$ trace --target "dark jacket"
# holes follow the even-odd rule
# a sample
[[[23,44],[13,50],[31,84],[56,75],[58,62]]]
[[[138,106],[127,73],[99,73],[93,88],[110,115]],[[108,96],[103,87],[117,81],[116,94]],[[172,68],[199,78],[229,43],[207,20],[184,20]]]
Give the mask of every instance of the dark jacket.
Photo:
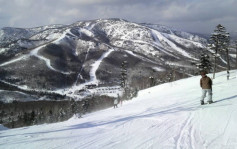
[[[212,89],[212,80],[207,76],[205,76],[201,78],[200,81],[200,85],[202,89]]]

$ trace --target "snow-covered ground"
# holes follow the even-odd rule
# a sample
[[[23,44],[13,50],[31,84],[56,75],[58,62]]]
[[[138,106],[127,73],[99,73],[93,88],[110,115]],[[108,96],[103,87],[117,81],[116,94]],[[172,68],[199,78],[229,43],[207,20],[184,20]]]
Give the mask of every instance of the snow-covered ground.
[[[87,90],[89,91],[87,95],[87,93],[83,93],[82,95],[77,94],[78,91],[85,88],[86,85],[90,85],[94,84],[94,85],[98,86],[99,82],[101,82],[97,79],[96,74],[96,72],[98,69],[103,60],[110,54],[115,50],[113,48],[106,51],[103,53],[105,54],[101,54],[103,55],[91,65],[90,73],[90,80],[86,81],[86,82],[79,85],[77,85],[77,80],[75,84],[75,85],[70,88],[66,89],[62,89],[55,91],[60,94],[65,94],[70,97],[70,96],[76,98],[78,100],[82,99],[84,97],[89,95],[98,93],[99,88],[89,89]],[[114,91],[114,93],[111,93],[113,92],[106,94],[109,96],[117,97],[117,94],[121,94],[121,91],[119,90]],[[80,77],[80,73],[79,71],[78,78]],[[115,87],[111,87],[109,88],[113,88]]]
[[[46,46],[51,43],[60,44],[60,41],[64,39],[62,38],[65,38],[66,34],[70,32],[70,30],[69,29],[64,32],[65,33],[58,35],[57,33],[57,38],[55,39],[51,39],[53,40],[49,42],[39,46],[33,49],[32,50],[29,54],[24,55],[17,58],[15,58],[11,60],[4,63],[0,64],[0,67],[4,66],[24,60],[30,58],[32,56],[34,56],[40,59],[41,60],[45,61],[47,67],[52,70],[60,73],[68,75],[69,74],[71,74],[71,72],[66,72],[59,70],[56,69],[52,67],[50,59],[47,58],[38,54],[39,50],[40,50]]]
[[[62,148],[99,149],[145,149],[147,148],[162,149],[236,149],[237,147],[237,94],[236,90],[237,82],[237,71],[231,71],[230,81],[226,79],[226,72],[216,73],[216,78],[213,82],[213,99],[215,103],[208,105],[200,106],[200,100],[201,90],[199,86],[200,76],[193,77],[153,87],[139,92],[138,97],[132,100],[125,102],[116,109],[110,108],[93,113],[85,115],[81,118],[74,117],[67,121],[58,123],[41,125],[7,130],[0,125],[0,129],[4,129],[0,133],[0,148],[14,148],[18,149],[21,148],[28,149],[37,148],[42,149]]]
[[[197,60],[197,59],[191,56],[190,55],[190,54],[185,51],[177,46],[165,36],[170,36],[167,34],[163,33],[163,34],[157,31],[153,30],[152,33],[153,31],[153,38],[156,34],[156,40],[159,39],[159,41],[163,41],[167,43],[168,45],[172,47],[172,49],[176,50],[176,51],[186,57]],[[176,37],[178,40],[179,38],[175,36],[173,34],[173,38]]]

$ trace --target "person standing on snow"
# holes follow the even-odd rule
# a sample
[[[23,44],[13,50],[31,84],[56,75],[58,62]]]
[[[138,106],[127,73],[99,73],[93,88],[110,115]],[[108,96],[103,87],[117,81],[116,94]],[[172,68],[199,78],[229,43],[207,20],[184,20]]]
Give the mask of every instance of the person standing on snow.
[[[204,105],[204,98],[206,97],[206,93],[208,93],[208,101],[206,101],[210,104],[213,103],[212,98],[212,80],[206,75],[206,71],[203,71],[200,73],[202,77],[200,80],[200,85],[202,89],[201,104],[202,105]]]
[[[118,101],[122,107],[123,102],[122,97],[121,99],[118,93],[117,96]]]
[[[118,105],[118,99],[116,97],[114,100],[114,108],[118,108],[117,103]]]

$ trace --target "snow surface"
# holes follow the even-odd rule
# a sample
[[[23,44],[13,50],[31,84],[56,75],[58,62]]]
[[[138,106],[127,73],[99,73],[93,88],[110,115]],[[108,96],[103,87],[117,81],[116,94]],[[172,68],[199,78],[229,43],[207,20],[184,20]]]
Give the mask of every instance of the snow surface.
[[[227,63],[223,58],[219,57],[220,59],[223,63],[227,64]]]
[[[170,83],[163,84],[155,87],[140,91],[137,98],[123,103],[123,105],[116,109],[110,108],[85,115],[81,119],[75,116],[67,121],[58,123],[38,125],[20,128],[3,130],[0,131],[0,147],[6,149],[10,148],[41,149],[63,148],[96,149],[123,149],[127,148],[132,149],[145,149],[149,148],[160,149],[237,149],[237,115],[237,95],[236,91],[237,81],[236,75],[237,71],[231,71],[230,80],[226,81],[226,72],[217,73],[216,78],[213,82],[213,99],[215,103],[208,105],[201,106],[199,103],[201,92],[199,85],[200,75]]]
[[[166,71],[165,70],[164,68],[158,67],[152,67],[155,71],[162,72]]]
[[[133,51],[126,50],[124,51],[131,55],[138,58],[143,60],[149,62],[156,64],[158,63],[149,59],[138,55],[133,52]]]
[[[96,76],[96,72],[104,58],[106,58],[110,53],[114,51],[114,49],[111,49],[109,50],[100,57],[96,62],[92,64],[92,69],[90,71],[90,80],[91,78],[90,82],[94,82],[93,83],[98,85],[99,81],[98,81]]]
[[[5,48],[0,48],[0,54],[5,52],[6,51],[8,50]]]
[[[30,101],[37,100],[31,96],[28,95],[24,93],[18,91],[14,91],[0,90],[0,94],[1,94],[0,98],[0,102],[9,103],[13,102],[14,101]]]
[[[0,124],[0,131],[4,130],[8,130],[9,129]]]
[[[25,55],[27,56],[23,55],[25,56],[21,56],[17,58],[11,60],[4,63],[0,64],[0,67],[8,65],[19,61],[27,59],[29,56]]]
[[[236,54],[229,54],[231,57],[236,58]]]
[[[67,74],[65,75],[71,74],[71,72],[65,72],[57,69],[53,67],[52,67],[50,59],[44,57],[38,54],[39,50],[46,46],[47,45],[42,45],[44,46],[39,46],[41,47],[36,48],[29,53],[31,54],[29,55],[34,56],[40,59],[41,60],[45,61],[47,67],[52,70],[63,74]]]
[[[60,44],[60,41],[64,39],[67,33],[71,31],[69,29],[67,30],[60,36],[56,39],[52,40],[52,41],[37,47],[37,48],[32,49],[32,50],[29,54],[21,56],[17,58],[11,60],[4,63],[0,64],[0,67],[8,65],[19,61],[27,59],[32,56],[34,56],[45,62],[47,67],[52,70],[60,73],[68,75],[72,73],[73,72],[65,72],[57,69],[52,66],[51,63],[50,59],[49,59],[38,54],[39,49],[40,50],[49,44],[49,43]]]
[[[63,94],[67,94],[65,95],[70,96],[78,99],[79,100],[88,95],[90,95],[94,93],[98,93],[98,89],[100,88],[89,90],[87,95],[86,93],[85,93],[81,95],[77,93],[79,90],[84,89],[86,85],[90,85],[93,84],[98,86],[99,82],[101,82],[97,79],[96,74],[96,72],[98,69],[100,65],[106,57],[107,57],[115,50],[112,48],[103,53],[101,57],[92,64],[91,63],[90,76],[90,80],[88,80],[84,83],[77,85],[77,82],[79,78],[80,76],[81,78],[80,71],[77,78],[77,80],[74,85],[70,88],[66,89],[62,89],[55,91],[58,93]],[[117,94],[121,94],[121,91],[116,91],[113,93],[108,93],[108,96],[117,96]],[[87,53],[88,54],[90,49],[89,48]],[[87,54],[85,58],[85,59],[87,58]],[[116,87],[114,86],[115,87],[110,87],[112,88]]]
[[[196,59],[196,58],[189,56],[191,55],[182,49],[178,47],[171,41],[167,38],[166,39],[165,35],[168,36],[168,34],[157,32],[159,31],[154,31],[153,29],[153,35],[154,37],[154,33],[160,41],[164,41],[165,42],[175,50],[184,56],[189,58],[197,60]]]
[[[194,45],[200,48],[205,48],[204,45],[199,42],[197,42],[183,38],[179,37],[175,35],[166,34],[167,37],[172,39],[180,44],[186,46],[184,47],[190,48]]]

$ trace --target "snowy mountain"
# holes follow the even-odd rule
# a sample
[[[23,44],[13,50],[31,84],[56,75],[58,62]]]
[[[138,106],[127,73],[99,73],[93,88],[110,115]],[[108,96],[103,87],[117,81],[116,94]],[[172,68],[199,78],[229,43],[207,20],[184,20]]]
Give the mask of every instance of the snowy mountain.
[[[128,62],[128,69],[127,84],[132,88],[136,88],[140,89],[148,87],[149,77],[153,75],[158,82],[166,82],[165,77],[173,71],[177,79],[194,75],[198,71],[192,64],[197,62],[201,52],[212,53],[206,47],[206,40],[196,35],[169,28],[161,25],[144,24],[139,24],[119,19],[99,19],[101,20],[82,21],[74,23],[70,25],[53,25],[27,29],[13,28],[4,28],[0,30],[0,94],[4,94],[8,101],[44,98],[52,99],[52,94],[58,95],[61,98],[68,97],[76,99],[81,99],[87,96],[94,95],[104,95],[115,96],[121,92],[120,86],[120,67],[123,60]],[[220,57],[218,61],[218,70],[224,70],[226,64],[225,57]],[[23,93],[25,98],[17,98],[18,96],[22,97]],[[43,97],[45,93],[48,97]],[[8,93],[13,91],[14,94]]]
[[[0,126],[0,143],[2,148],[43,148],[47,149],[52,148],[69,148],[92,149],[96,148],[111,149],[119,149],[123,148],[138,149],[146,149],[150,148],[161,149],[189,149],[193,148],[204,149],[233,149],[237,148],[236,130],[237,122],[237,97],[236,93],[237,79],[237,69],[230,72],[230,80],[226,81],[226,72],[217,73],[216,77],[213,81],[213,99],[215,103],[201,106],[200,103],[201,90],[199,86],[200,76],[193,77],[159,85],[139,92],[137,97],[129,101],[125,102],[117,108],[109,108],[98,112],[85,115],[81,118],[74,117],[64,122],[52,124],[46,124],[14,129],[10,129]]]

